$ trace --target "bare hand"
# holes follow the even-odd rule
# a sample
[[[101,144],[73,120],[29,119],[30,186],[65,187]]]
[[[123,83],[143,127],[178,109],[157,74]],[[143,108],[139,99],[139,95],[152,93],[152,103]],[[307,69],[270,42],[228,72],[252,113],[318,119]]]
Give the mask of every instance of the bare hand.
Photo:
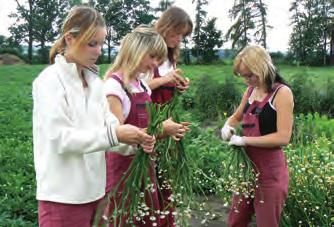
[[[143,148],[144,152],[148,153],[152,153],[153,151],[156,140],[155,136],[151,136],[151,138],[144,139],[146,140],[139,145]],[[141,130],[145,132],[143,133],[146,133],[146,129],[143,129]]]
[[[154,146],[155,141],[154,137],[149,135],[143,130],[139,128],[132,125],[126,124],[124,125],[120,125],[116,127],[116,134],[119,141],[120,142],[125,143],[130,145],[139,144],[143,144],[145,147],[145,152],[150,152],[154,149],[149,148],[153,145]]]
[[[179,124],[175,122],[170,118],[163,122],[163,126],[164,132],[166,135],[171,136],[174,140],[178,141],[183,138],[187,131],[189,131],[188,125],[191,123],[185,122]]]
[[[180,81],[178,85],[177,83],[177,86],[176,86],[178,90],[182,93],[184,93],[187,89],[188,91],[190,81],[189,78],[185,78],[185,79],[184,81]]]

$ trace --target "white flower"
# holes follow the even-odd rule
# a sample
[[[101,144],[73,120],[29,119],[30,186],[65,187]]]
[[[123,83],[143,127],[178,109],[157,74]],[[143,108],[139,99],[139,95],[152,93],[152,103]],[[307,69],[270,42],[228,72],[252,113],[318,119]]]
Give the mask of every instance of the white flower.
[[[155,221],[157,219],[153,216],[151,216],[150,219],[151,221]]]

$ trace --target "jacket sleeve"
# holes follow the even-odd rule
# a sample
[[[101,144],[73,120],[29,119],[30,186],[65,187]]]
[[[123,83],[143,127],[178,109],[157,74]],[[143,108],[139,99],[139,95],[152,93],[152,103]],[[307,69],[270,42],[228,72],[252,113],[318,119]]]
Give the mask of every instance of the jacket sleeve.
[[[33,85],[34,113],[34,132],[39,139],[35,140],[45,144],[41,147],[48,149],[52,149],[60,154],[71,153],[81,154],[107,150],[112,146],[118,145],[118,141],[116,135],[115,128],[118,123],[117,119],[110,116],[105,120],[105,124],[87,128],[82,126],[79,122],[75,122],[79,119],[73,119],[64,90],[59,83],[45,83],[41,83],[41,81],[35,81]]]

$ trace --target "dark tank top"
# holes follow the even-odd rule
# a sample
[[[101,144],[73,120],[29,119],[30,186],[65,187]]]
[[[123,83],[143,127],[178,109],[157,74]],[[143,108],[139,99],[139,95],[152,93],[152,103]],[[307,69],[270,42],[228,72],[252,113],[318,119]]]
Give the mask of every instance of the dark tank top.
[[[278,90],[284,86],[279,86],[273,94],[273,95],[265,105],[260,113],[256,113],[256,109],[255,107],[251,114],[259,114],[259,126],[261,135],[266,135],[272,133],[277,132],[277,114],[275,109],[273,109],[273,102],[277,93]],[[251,104],[247,101],[247,102],[243,111],[245,113]]]

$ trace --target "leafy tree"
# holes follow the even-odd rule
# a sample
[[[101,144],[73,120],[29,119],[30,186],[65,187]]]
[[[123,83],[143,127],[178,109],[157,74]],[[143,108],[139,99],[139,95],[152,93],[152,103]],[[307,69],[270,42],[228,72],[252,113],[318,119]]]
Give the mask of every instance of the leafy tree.
[[[255,20],[255,28],[256,30],[254,34],[256,42],[260,44],[265,48],[267,48],[267,30],[268,28],[272,28],[272,26],[268,25],[267,22],[267,5],[262,1],[264,0],[255,0],[253,4],[253,8],[252,15],[253,20]]]
[[[82,4],[82,0],[69,0],[69,5],[72,7],[76,5],[81,5]]]
[[[308,64],[315,65],[326,64],[326,60],[329,46],[328,40],[330,39],[330,31],[333,26],[331,20],[334,14],[333,7],[330,0],[297,0],[292,3],[290,10],[293,14],[292,19],[292,24],[294,28],[290,37],[289,46],[289,51],[291,55],[295,57],[295,59],[303,64]]]
[[[305,53],[303,49],[303,33],[302,28],[303,30],[305,29],[301,26],[302,22],[302,14],[300,5],[299,1],[293,1],[289,10],[289,11],[293,13],[292,18],[292,22],[290,23],[294,26],[293,31],[290,37],[290,42],[289,40],[290,46],[289,55],[293,56],[294,57],[298,60],[304,61],[302,60],[305,59]]]
[[[28,43],[28,62],[32,64],[33,48],[33,43],[37,42],[40,49],[41,58],[43,63],[47,62],[47,51],[46,44],[49,42],[53,42],[57,34],[58,34],[61,21],[62,20],[68,6],[68,1],[46,0],[30,0],[25,4],[21,4],[21,1],[16,0],[17,6],[17,12],[10,15],[11,18],[16,18],[16,22],[9,28],[13,38],[18,44],[23,42]]]
[[[3,47],[5,43],[6,37],[2,35],[0,35],[0,48],[2,48]]]
[[[221,47],[223,43],[223,41],[221,37],[222,36],[222,32],[216,29],[216,19],[218,18],[212,18],[207,22],[205,26],[203,26],[201,31],[200,32],[199,37],[199,41],[196,47],[200,55],[203,59],[204,64],[205,63],[211,63],[219,58],[217,54],[217,48]]]
[[[214,18],[207,20],[206,19],[207,12],[202,8],[209,3],[207,0],[196,0],[196,10],[195,23],[194,34],[193,38],[194,46],[192,50],[193,55],[197,57],[197,62],[210,63],[219,57],[216,54],[217,51],[213,48],[218,48],[222,46],[223,42],[222,37],[222,32],[216,29],[216,18]],[[195,0],[193,0],[194,4]]]
[[[102,14],[105,19],[107,30],[106,42],[108,49],[108,62],[111,62],[111,52],[114,46],[119,44],[122,37],[123,37],[135,27],[141,24],[150,24],[154,18],[153,14],[151,14],[152,10],[150,6],[149,1],[145,0],[116,0],[112,1],[108,0],[97,0],[95,6],[98,11]]]
[[[181,55],[183,56],[183,60],[184,64],[189,65],[191,64],[191,54],[189,48],[188,49],[189,40],[186,36],[182,41],[182,42],[184,46],[184,47],[181,51]]]
[[[193,40],[195,47],[194,46],[193,51],[194,55],[198,58],[200,56],[198,47],[200,44],[200,37],[201,29],[205,21],[207,13],[204,9],[203,11],[203,6],[207,5],[209,1],[205,0],[193,0],[192,3],[195,3],[196,1],[196,7],[195,24]]]
[[[323,45],[324,51],[323,60],[323,64],[326,65],[327,63],[327,57],[328,49],[331,50],[330,40],[333,39],[333,34],[330,33],[334,32],[333,27],[334,29],[334,1],[332,0],[333,1],[324,0],[323,3],[321,12],[321,16],[323,19],[323,23],[324,28],[323,35]]]
[[[141,24],[150,24],[154,18],[153,11],[152,7],[150,5],[150,1],[146,0],[124,0],[124,5],[123,3],[124,10],[124,14],[127,15],[127,20],[130,25],[132,30],[134,28]]]
[[[267,5],[261,0],[235,0],[234,4],[232,8],[229,12],[229,15],[232,20],[234,20],[234,24],[230,27],[225,37],[228,40],[232,40],[232,48],[239,50],[245,47],[254,38],[255,42],[260,44],[266,48],[267,46],[267,29],[272,27],[267,24]]]
[[[17,13],[13,13],[9,16],[13,18],[16,18],[16,23],[9,27],[9,30],[14,40],[15,40],[19,43],[24,42],[28,43],[28,62],[31,63],[32,61],[32,51],[34,38],[33,35],[33,28],[34,8],[35,0],[28,0],[28,9],[21,5],[18,0],[16,0],[17,6]]]
[[[331,35],[330,50],[330,64],[334,65],[334,27],[331,31]]]
[[[226,39],[231,39],[232,41],[232,48],[235,49],[240,50],[246,46],[251,40],[251,37],[250,30],[254,29],[255,27],[254,21],[252,19],[252,10],[251,5],[252,7],[253,1],[251,0],[235,0],[234,4],[231,10],[229,10],[229,17],[233,20],[235,20],[234,24],[228,30],[226,35]]]
[[[33,33],[35,40],[40,48],[39,53],[40,51],[40,57],[41,63],[48,63],[48,56],[49,48],[45,47],[47,43],[52,43],[60,32],[61,25],[68,9],[69,5],[67,1],[49,0],[38,0],[35,5],[36,7],[34,13],[34,18]]]
[[[129,29],[128,25],[126,22],[126,16],[122,11],[122,5],[123,5],[122,1],[115,1],[111,2],[110,0],[98,0],[95,7],[101,13],[105,20],[107,33],[106,36],[107,53],[108,57],[108,61],[110,64],[111,60],[111,52],[113,48],[114,42],[114,40],[119,40],[121,36],[117,36],[117,31],[115,28],[119,27],[123,27],[124,28]]]
[[[159,3],[158,7],[154,8],[154,11],[157,12],[163,12],[173,5],[174,3],[174,1],[168,0],[160,0]]]

